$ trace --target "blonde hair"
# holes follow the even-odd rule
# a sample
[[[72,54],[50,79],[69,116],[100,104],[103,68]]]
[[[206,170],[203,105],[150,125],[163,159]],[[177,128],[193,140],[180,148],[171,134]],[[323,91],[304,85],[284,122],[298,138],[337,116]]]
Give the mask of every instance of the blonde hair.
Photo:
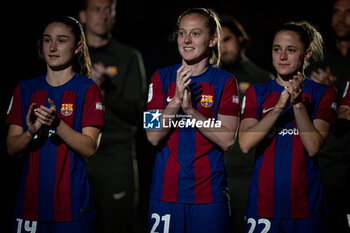
[[[317,28],[310,23],[304,20],[299,20],[301,21],[291,21],[286,23],[279,27],[276,33],[280,31],[292,31],[296,33],[300,36],[301,41],[304,45],[304,51],[307,51],[309,48],[312,52],[311,56],[308,61],[307,59],[304,63],[303,69],[306,69],[310,63],[310,61],[315,62],[321,61],[324,57],[324,42],[321,34]]]
[[[210,34],[210,36],[215,36],[219,39],[215,46],[210,48],[209,63],[211,65],[215,67],[219,67],[220,63],[220,42],[221,44],[220,33],[221,27],[219,19],[216,12],[212,9],[200,8],[189,8],[189,9],[185,11],[178,17],[177,24],[177,28],[178,30],[181,21],[184,16],[187,15],[195,13],[203,16],[206,17],[207,21],[206,26],[208,27]],[[172,38],[174,39],[177,35],[177,31],[173,34]]]

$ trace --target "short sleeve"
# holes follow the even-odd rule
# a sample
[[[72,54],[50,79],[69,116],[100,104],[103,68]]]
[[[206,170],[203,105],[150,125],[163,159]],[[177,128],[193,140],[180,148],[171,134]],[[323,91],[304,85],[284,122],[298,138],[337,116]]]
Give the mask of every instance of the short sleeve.
[[[159,109],[163,109],[165,108],[164,95],[162,88],[160,77],[159,73],[157,71],[152,75],[151,80],[149,86],[148,93],[147,106],[147,110]]]
[[[105,107],[105,103],[100,89],[95,83],[88,88],[86,92],[85,97],[83,108],[82,119],[82,128],[90,126],[99,126],[103,127],[104,125]]]
[[[218,113],[224,115],[239,116],[239,104],[238,87],[237,82],[234,76],[232,76],[226,83],[224,87],[222,92],[218,110]]]
[[[23,127],[22,113],[21,106],[20,87],[20,85],[17,85],[13,93],[11,100],[9,104],[8,110],[7,112],[6,123],[11,124],[19,125],[19,126]]]
[[[349,85],[350,81],[350,77],[349,75],[348,82],[347,80],[346,84],[343,94],[342,99],[340,105],[350,106],[350,94]]]
[[[245,93],[245,95],[243,98],[241,108],[241,119],[250,118],[258,119],[257,102],[256,94],[254,89],[253,86],[250,86]]]
[[[332,125],[334,124],[337,117],[337,112],[336,93],[333,87],[328,87],[321,98],[316,114],[314,119],[321,119],[331,124]]]

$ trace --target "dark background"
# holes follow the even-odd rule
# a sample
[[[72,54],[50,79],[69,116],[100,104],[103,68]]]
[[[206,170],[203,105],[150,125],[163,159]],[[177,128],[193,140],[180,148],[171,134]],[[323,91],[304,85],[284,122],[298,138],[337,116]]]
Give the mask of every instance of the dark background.
[[[324,37],[327,46],[333,44],[333,35],[330,27],[332,0],[323,1],[307,0],[282,1],[278,0],[262,1],[236,0],[194,0],[162,1],[118,0],[115,26],[113,32],[113,36],[120,41],[139,49],[143,56],[148,79],[155,69],[181,61],[175,44],[168,42],[168,38],[175,28],[175,24],[179,14],[190,7],[203,7],[212,8],[218,12],[223,12],[231,14],[242,23],[251,39],[248,55],[255,63],[273,72],[271,64],[271,46],[274,29],[282,23],[290,20],[305,19],[317,26]],[[0,67],[3,84],[1,87],[1,94],[5,96],[1,100],[1,111],[7,108],[8,102],[14,88],[18,81],[35,77],[45,72],[45,67],[42,62],[38,60],[36,52],[36,40],[40,35],[47,20],[53,17],[61,15],[70,15],[76,17],[78,12],[81,0],[59,0],[33,1],[27,0],[9,1],[0,2],[1,15],[0,13],[1,41],[2,46]]]
[[[116,20],[113,36],[120,41],[139,49],[143,57],[148,80],[155,69],[177,63],[181,61],[177,51],[176,45],[168,42],[168,38],[175,28],[176,21],[179,14],[190,7],[201,7],[212,8],[218,12],[228,13],[235,17],[245,28],[252,41],[248,50],[248,57],[262,67],[274,73],[271,63],[271,46],[274,29],[281,24],[290,20],[305,19],[317,26],[324,38],[327,47],[333,46],[333,35],[330,24],[331,18],[332,1],[300,0],[289,1],[273,0],[269,1],[201,0],[156,1],[126,0],[118,0]],[[45,72],[45,67],[42,62],[38,60],[36,52],[36,40],[41,33],[46,22],[49,18],[61,15],[70,15],[76,17],[80,6],[80,0],[57,0],[35,1],[26,0],[10,1],[5,0],[0,2],[0,28],[1,32],[0,41],[2,46],[0,52],[1,59],[0,72],[2,84],[0,86],[0,139],[1,157],[0,161],[2,174],[1,185],[5,203],[3,212],[7,213],[5,219],[5,230],[9,228],[15,197],[15,193],[23,159],[14,159],[9,157],[6,152],[6,145],[5,141],[7,128],[4,122],[8,105],[15,86],[19,81],[35,77]]]

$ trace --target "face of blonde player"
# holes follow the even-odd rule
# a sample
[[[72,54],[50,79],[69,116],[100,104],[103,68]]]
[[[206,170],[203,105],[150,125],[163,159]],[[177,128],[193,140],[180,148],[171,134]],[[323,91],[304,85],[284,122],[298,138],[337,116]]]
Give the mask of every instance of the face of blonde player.
[[[338,0],[335,4],[333,9],[332,20],[332,27],[336,34],[340,39],[350,40],[350,0]]]
[[[206,18],[202,15],[195,13],[184,15],[179,24],[177,40],[179,52],[183,59],[188,65],[192,65],[208,59],[209,53],[209,48],[215,45],[213,38],[210,38],[210,34],[209,29],[206,25]]]
[[[273,41],[272,50],[272,59],[273,65],[277,72],[277,77],[281,78],[285,80],[289,79],[299,71],[302,72],[305,54],[304,49],[304,44],[302,43],[298,34],[292,31],[279,31],[275,36]]]
[[[238,62],[240,55],[239,57],[241,50],[240,45],[238,39],[231,31],[228,27],[223,26],[220,33],[221,33],[222,43],[220,47],[221,58],[221,62],[224,64],[235,64]]]
[[[43,34],[43,52],[45,60],[48,66],[53,70],[61,70],[66,68],[72,65],[73,61],[74,55],[78,53],[77,45],[76,47],[75,42],[75,38],[71,31],[69,27],[62,23],[57,22],[53,22],[46,27]]]

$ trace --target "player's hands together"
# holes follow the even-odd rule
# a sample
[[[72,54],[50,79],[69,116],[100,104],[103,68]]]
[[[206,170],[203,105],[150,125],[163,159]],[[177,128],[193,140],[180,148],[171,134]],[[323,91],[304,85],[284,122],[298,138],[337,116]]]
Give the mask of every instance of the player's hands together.
[[[286,88],[290,96],[290,103],[293,105],[295,105],[302,102],[302,91],[303,87],[302,85],[305,78],[303,74],[300,72],[297,73],[297,74],[293,76],[293,78],[289,80],[290,85]]]
[[[183,101],[181,106],[183,111],[187,114],[192,115],[191,112],[193,109],[191,95],[191,91],[188,87],[186,88],[185,88],[183,97]]]
[[[60,120],[57,114],[56,107],[56,106],[53,101],[49,98],[48,101],[50,105],[50,107],[49,108],[42,105],[39,108],[35,109],[35,115],[40,123],[42,125],[43,125],[54,128],[55,129],[57,128],[60,122]]]
[[[278,101],[274,108],[276,110],[280,112],[284,111],[284,110],[290,103],[290,95],[286,89],[283,91],[282,92]]]
[[[182,65],[177,71],[176,88],[174,99],[177,104],[181,104],[182,106],[184,95],[185,89],[188,88],[189,85],[191,81],[190,77],[192,73],[192,72],[191,68],[187,67],[186,65]]]
[[[36,104],[34,103],[32,103],[29,108],[29,110],[26,116],[26,121],[28,128],[29,133],[33,136],[39,131],[42,125],[35,114]]]

